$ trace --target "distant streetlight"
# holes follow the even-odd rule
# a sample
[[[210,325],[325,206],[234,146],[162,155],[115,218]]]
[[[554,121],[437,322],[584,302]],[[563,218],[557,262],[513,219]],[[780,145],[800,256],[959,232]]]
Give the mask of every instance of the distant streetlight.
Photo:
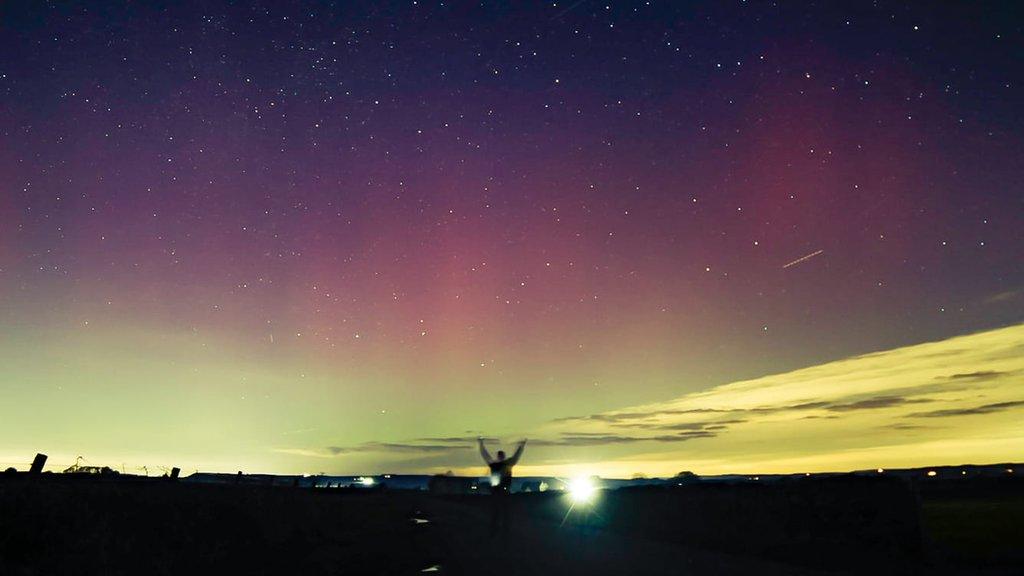
[[[569,482],[567,487],[570,497],[574,504],[583,504],[591,502],[597,493],[597,488],[591,478],[587,477],[577,477]]]

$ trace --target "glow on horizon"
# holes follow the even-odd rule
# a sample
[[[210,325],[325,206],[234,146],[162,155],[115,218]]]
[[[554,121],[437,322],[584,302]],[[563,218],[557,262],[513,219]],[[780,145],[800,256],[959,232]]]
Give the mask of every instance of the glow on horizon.
[[[506,422],[508,436],[523,435],[532,438],[516,474],[570,477],[595,474],[604,477],[669,476],[686,469],[700,474],[813,472],[1013,461],[1024,451],[1024,402],[1019,383],[1024,371],[1024,324],[855,357],[688,394],[673,400],[593,414],[569,414],[531,430]],[[194,362],[177,367],[168,360],[162,394],[132,392],[129,387],[136,376],[130,363],[122,364],[123,377],[104,384],[122,395],[102,401],[66,390],[51,390],[40,402],[72,393],[70,412],[35,415],[28,410],[13,414],[0,425],[10,444],[2,456],[4,466],[26,466],[37,450],[50,454],[50,469],[58,469],[81,453],[91,463],[138,473],[142,466],[179,465],[184,471],[309,472],[372,474],[388,472],[443,472],[480,475],[482,469],[470,444],[459,439],[460,424],[452,421],[423,433],[415,423],[392,430],[375,427],[372,417],[361,422],[363,443],[339,444],[339,431],[327,427],[341,398],[323,405],[305,389],[282,395],[253,412],[218,412],[209,390],[184,386],[180,380],[189,373],[211,371],[215,381],[224,377],[224,368],[207,364],[199,353]],[[278,376],[253,372],[246,379],[251,386],[272,388]],[[295,422],[276,423],[267,431],[264,420],[283,416],[295,413]],[[171,356],[196,352],[189,344],[177,343]],[[237,393],[228,388],[217,388],[217,395]],[[64,372],[51,367],[46,374],[57,377]],[[86,422],[107,423],[110,427],[86,426]],[[76,375],[90,381],[88,369]]]

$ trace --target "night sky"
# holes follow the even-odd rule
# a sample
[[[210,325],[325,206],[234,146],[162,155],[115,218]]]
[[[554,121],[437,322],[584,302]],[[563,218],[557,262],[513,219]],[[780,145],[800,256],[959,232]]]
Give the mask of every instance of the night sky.
[[[603,2],[459,3],[4,2],[0,16],[0,464],[21,466],[41,450],[59,467],[82,455],[89,463],[191,469],[347,473],[473,469],[472,438],[534,438],[522,466],[541,473],[581,467],[600,473],[833,469],[1019,458],[1023,446],[1024,290],[1024,13],[1012,4],[922,3]],[[874,360],[890,362],[894,378],[868,387]],[[754,421],[771,410],[816,403],[780,420]],[[632,424],[615,411],[660,405]],[[788,441],[785,431],[824,439],[809,446]],[[978,438],[959,452],[941,442]],[[745,397],[716,386],[741,381]],[[800,393],[768,392],[798,381]],[[812,366],[829,377],[799,377]],[[722,400],[692,408],[692,398]]]

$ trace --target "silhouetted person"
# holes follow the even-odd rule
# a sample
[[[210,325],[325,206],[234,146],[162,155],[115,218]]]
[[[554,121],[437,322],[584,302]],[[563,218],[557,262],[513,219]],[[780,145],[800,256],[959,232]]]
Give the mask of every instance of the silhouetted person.
[[[512,468],[518,462],[526,443],[525,439],[519,442],[518,446],[512,457],[506,458],[505,451],[498,451],[496,459],[491,457],[484,444],[483,438],[479,438],[478,441],[480,453],[490,469],[490,477],[492,508],[491,533],[495,534],[500,530],[507,533],[509,529],[510,517],[508,498],[510,491],[512,479]]]

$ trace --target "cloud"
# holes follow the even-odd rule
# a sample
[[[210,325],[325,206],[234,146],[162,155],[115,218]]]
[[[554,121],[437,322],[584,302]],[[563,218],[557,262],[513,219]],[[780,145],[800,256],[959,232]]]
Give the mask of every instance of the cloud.
[[[314,458],[333,458],[335,455],[323,450],[300,448],[278,447],[270,450],[277,453]]]
[[[399,442],[384,442],[374,441],[351,445],[335,445],[313,450],[300,448],[282,449],[275,449],[279,452],[324,457],[331,457],[351,454],[370,453],[421,454],[448,454],[474,447],[479,437],[473,436],[449,436],[447,437],[428,437]],[[498,442],[496,438],[484,437],[484,441],[489,443]]]
[[[640,422],[615,422],[610,425],[619,428],[658,430],[695,430],[726,429],[728,425],[746,422],[747,420],[743,418],[732,418],[734,419],[714,420],[698,422],[687,421],[669,424],[642,421]]]
[[[931,427],[916,424],[902,423],[896,423],[886,426],[885,428],[893,430],[909,430],[926,429]]]
[[[836,404],[828,405],[827,409],[831,411],[842,412],[846,412],[856,410],[866,410],[886,408],[908,404],[913,404],[931,402],[932,400],[924,398],[918,399],[912,399],[896,396],[878,396],[857,401],[846,404]]]
[[[865,398],[845,397],[835,401],[814,400],[782,405],[772,405],[733,409],[719,408],[705,408],[681,410],[653,410],[649,412],[632,412],[589,415],[555,419],[553,423],[570,422],[603,422],[617,427],[662,429],[671,429],[702,428],[709,424],[727,424],[740,423],[747,420],[740,419],[706,422],[687,422],[667,426],[650,421],[661,417],[700,414],[756,414],[764,415],[821,409],[836,412],[847,412],[857,410],[869,410],[887,408],[904,404],[913,404],[931,402],[929,398],[912,398],[889,395]],[[921,392],[930,391],[931,387],[922,387]]]
[[[966,373],[953,374],[942,378],[953,380],[987,380],[1002,377],[1008,374],[1005,372],[990,370],[984,370]]]
[[[683,422],[683,423],[660,425],[656,426],[657,429],[668,430],[697,431],[706,430],[713,426],[720,428],[726,428],[726,424],[716,423],[715,424],[709,423],[705,423]]]
[[[675,434],[666,434],[650,436],[630,436],[614,434],[582,433],[566,433],[563,437],[556,439],[542,439],[531,441],[530,445],[539,446],[575,447],[582,446],[597,446],[613,444],[628,444],[646,442],[680,442],[700,438],[711,438],[715,436],[715,432],[703,430],[682,431]]]
[[[708,473],[750,470],[800,471],[848,469],[936,464],[936,457],[953,461],[996,461],[1011,458],[1024,448],[1024,426],[1024,410],[1015,376],[1024,373],[1024,356],[1021,352],[1024,330],[1023,324],[944,340],[869,353],[789,372],[728,384],[661,402],[560,419],[543,426],[545,437],[557,437],[559,433],[574,434],[575,440],[552,442],[558,446],[607,444],[608,458],[622,458],[622,467],[642,458],[650,475],[662,464],[667,471],[686,463],[704,463]],[[974,419],[959,420],[955,427],[924,426],[905,420],[931,418],[977,415]],[[705,439],[697,443],[678,443],[678,437],[667,432],[682,433]],[[983,391],[987,404],[978,406],[977,395]],[[644,446],[628,451],[615,445]]]
[[[983,302],[986,304],[994,304],[1012,301],[1024,295],[1024,289],[1018,289],[1014,290],[1010,290],[997,293],[988,298]]]
[[[826,408],[830,406],[830,403],[825,401],[809,401],[787,406],[776,407],[770,410],[766,409],[762,409],[762,411],[771,411],[776,412],[780,411],[801,410],[810,410],[820,408]]]
[[[660,414],[659,412],[623,412],[618,413],[602,413],[583,416],[574,416],[558,418],[552,421],[555,422],[591,421],[613,423],[628,420],[635,420],[651,418]]]
[[[304,434],[316,431],[319,428],[301,428],[303,429],[298,429],[283,431],[280,434],[283,436],[293,435],[300,434]]]
[[[987,414],[1004,411],[1020,407],[1024,407],[1024,401],[1007,401],[966,408],[943,409],[933,411],[910,414],[910,416],[931,418],[940,417],[961,416]]]
[[[480,437],[476,436],[458,436],[454,437],[436,437],[420,438],[415,441],[417,442],[422,442],[435,443],[475,445]],[[489,437],[483,437],[484,441],[489,443],[499,441],[498,439]]]
[[[407,443],[379,442],[368,442],[351,446],[329,446],[324,449],[329,453],[335,455],[370,452],[433,453],[450,451],[458,448],[458,447],[446,444],[429,444]]]

